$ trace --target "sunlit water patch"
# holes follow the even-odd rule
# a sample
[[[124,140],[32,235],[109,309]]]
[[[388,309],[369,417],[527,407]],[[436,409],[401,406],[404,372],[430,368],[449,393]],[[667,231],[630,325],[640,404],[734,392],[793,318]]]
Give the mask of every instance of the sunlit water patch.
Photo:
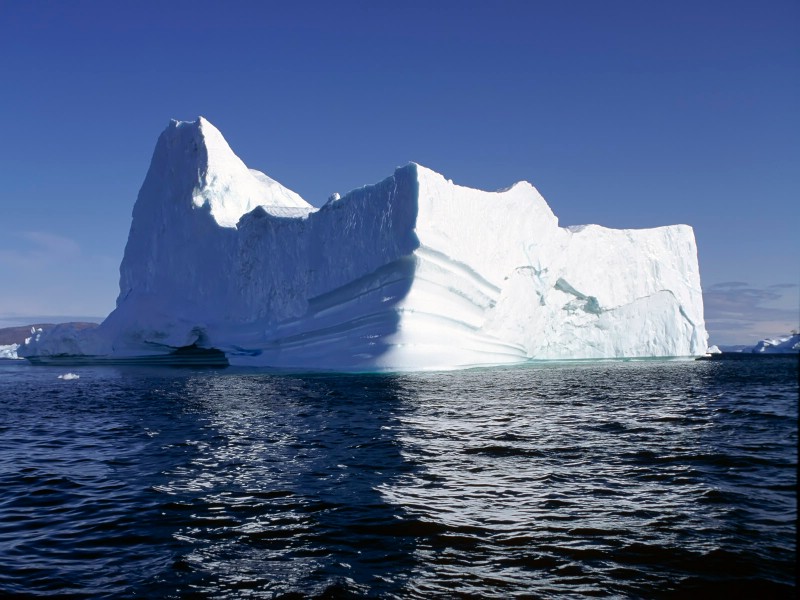
[[[16,363],[0,363],[0,596],[277,598],[328,597],[673,597],[727,595],[794,597],[797,430],[797,359],[727,362],[658,361],[555,364],[400,376],[273,375],[243,372],[91,368],[75,368],[78,379],[58,379],[62,371]]]

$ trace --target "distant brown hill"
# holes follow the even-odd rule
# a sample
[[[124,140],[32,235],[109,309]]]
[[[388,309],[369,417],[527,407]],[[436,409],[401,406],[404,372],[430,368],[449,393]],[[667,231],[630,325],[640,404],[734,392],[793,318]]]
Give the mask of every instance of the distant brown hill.
[[[5,328],[0,328],[0,345],[21,344],[26,338],[31,336],[31,327],[46,329],[54,327],[56,324],[48,323],[38,323],[24,326],[9,327]],[[84,329],[97,327],[98,323],[86,322],[70,322],[78,329]]]

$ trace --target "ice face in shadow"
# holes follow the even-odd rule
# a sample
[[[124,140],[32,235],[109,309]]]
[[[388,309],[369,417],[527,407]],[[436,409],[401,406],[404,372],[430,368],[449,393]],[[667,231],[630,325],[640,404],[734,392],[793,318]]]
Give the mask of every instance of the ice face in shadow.
[[[172,122],[159,139],[151,165],[134,208],[130,234],[120,270],[120,293],[115,310],[98,329],[82,333],[56,327],[20,348],[20,355],[44,362],[78,354],[101,360],[164,356],[185,347],[220,349],[232,364],[269,367],[350,370],[403,370],[442,369],[547,359],[701,355],[706,351],[706,336],[695,243],[691,227],[680,225],[647,230],[610,230],[596,225],[563,229],[540,194],[526,181],[499,192],[485,192],[455,185],[437,173],[413,163],[398,169],[386,180],[330,199],[320,210],[260,172],[248,169],[209,122],[202,118],[195,122]]]

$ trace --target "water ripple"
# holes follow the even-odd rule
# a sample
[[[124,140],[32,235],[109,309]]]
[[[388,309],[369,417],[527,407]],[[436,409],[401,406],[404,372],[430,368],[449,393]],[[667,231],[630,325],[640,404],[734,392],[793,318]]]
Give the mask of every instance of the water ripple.
[[[430,598],[747,596],[794,597],[796,499],[797,361],[778,361],[581,363],[397,376],[282,376],[237,372],[86,368],[66,387],[50,370],[17,365],[0,367],[0,596],[284,598],[323,597]]]

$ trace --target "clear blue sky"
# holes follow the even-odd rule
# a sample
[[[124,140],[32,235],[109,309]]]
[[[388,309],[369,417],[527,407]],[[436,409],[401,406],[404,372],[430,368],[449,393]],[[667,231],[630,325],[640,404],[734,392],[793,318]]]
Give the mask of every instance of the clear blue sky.
[[[635,228],[686,222],[695,228],[712,343],[745,343],[798,326],[800,265],[800,1],[679,1],[361,2],[18,2],[0,1],[0,324],[43,317],[104,316],[113,309],[132,207],[158,135],[172,117],[188,121],[202,114],[217,126],[242,159],[319,205],[334,191],[341,192],[386,178],[397,166],[415,160],[467,186],[494,190],[525,178],[538,187],[564,225],[588,223]]]

